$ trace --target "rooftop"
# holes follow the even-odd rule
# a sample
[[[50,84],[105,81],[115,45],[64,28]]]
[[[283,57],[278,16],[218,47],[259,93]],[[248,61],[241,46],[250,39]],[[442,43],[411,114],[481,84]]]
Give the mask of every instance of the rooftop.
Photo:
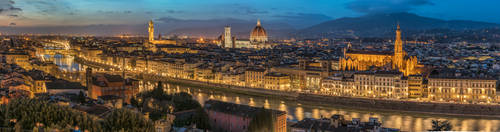
[[[209,100],[205,102],[205,109],[211,110],[215,111],[243,117],[252,117],[262,110],[266,110],[263,108],[253,107],[246,105],[237,104],[224,102],[215,100]],[[275,115],[283,115],[287,113],[283,111],[273,110],[272,109],[272,113]]]
[[[383,55],[393,55],[393,52],[387,51],[373,51],[357,50],[350,49],[346,51],[346,53],[355,54],[368,54]]]

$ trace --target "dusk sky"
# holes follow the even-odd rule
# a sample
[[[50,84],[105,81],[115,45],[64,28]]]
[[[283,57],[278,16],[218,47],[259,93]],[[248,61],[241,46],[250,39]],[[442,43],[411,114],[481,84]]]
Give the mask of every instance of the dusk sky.
[[[266,20],[281,21],[299,21],[322,20],[336,19],[342,17],[353,17],[371,13],[404,12],[409,12],[424,16],[444,19],[449,20],[470,20],[500,23],[500,9],[498,9],[500,1],[496,0],[0,0],[0,26],[56,26],[79,25],[102,24],[144,24],[148,19],[170,18],[190,20],[191,19],[207,19],[230,18],[249,20],[254,20],[258,18]]]

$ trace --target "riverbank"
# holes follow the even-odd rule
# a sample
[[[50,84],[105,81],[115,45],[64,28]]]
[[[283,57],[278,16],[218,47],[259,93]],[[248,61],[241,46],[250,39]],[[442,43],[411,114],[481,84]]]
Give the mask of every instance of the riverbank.
[[[354,109],[368,109],[372,111],[399,112],[428,114],[435,115],[462,116],[496,118],[500,118],[500,105],[465,104],[442,103],[430,102],[416,102],[412,101],[390,100],[359,98],[348,97],[328,96],[311,94],[290,92],[286,92],[263,89],[242,87],[209,83],[189,80],[181,79],[166,79],[162,81],[168,83],[205,89],[254,96],[277,98],[294,101],[305,104],[306,103],[322,106],[337,106]],[[291,95],[284,95],[289,94]]]
[[[211,90],[215,92],[227,92],[245,95],[272,98],[276,98],[303,103],[313,104],[321,106],[336,106],[354,109],[369,109],[369,111],[405,112],[428,114],[434,114],[455,116],[460,115],[460,116],[500,118],[500,105],[467,104],[442,103],[434,102],[419,102],[399,100],[388,100],[364,98],[330,96],[302,93],[271,90],[259,88],[253,88],[205,82],[193,80],[172,78],[161,76],[157,76],[150,74],[143,76],[137,76],[139,79],[155,81],[161,81],[172,84],[194,87],[202,89]]]
[[[343,108],[352,109],[366,109],[369,111],[396,112],[401,113],[417,113],[431,115],[458,116],[462,116],[482,118],[493,118],[497,119],[500,118],[500,106],[498,105],[463,104],[443,103],[427,102],[400,101],[392,100],[381,100],[377,99],[357,98],[346,97],[328,96],[318,95],[304,94],[300,94],[298,102],[303,103],[312,103],[316,105],[323,106],[338,106]]]

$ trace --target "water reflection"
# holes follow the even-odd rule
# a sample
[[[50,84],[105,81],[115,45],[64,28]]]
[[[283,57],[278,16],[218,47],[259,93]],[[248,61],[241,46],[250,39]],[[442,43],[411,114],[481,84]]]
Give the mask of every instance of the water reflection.
[[[332,106],[319,106],[306,103],[302,104],[296,101],[284,100],[278,98],[262,97],[257,97],[239,94],[229,93],[223,93],[223,92],[176,85],[166,83],[164,86],[166,92],[170,94],[181,92],[187,92],[194,96],[193,98],[202,104],[209,99],[213,99],[240,104],[244,104],[257,107],[261,107],[285,111],[288,113],[288,120],[301,120],[305,118],[312,118],[329,117],[335,114],[344,114],[346,119],[359,118],[364,121],[367,121],[369,117],[378,117],[385,127],[396,128],[406,131],[423,131],[431,129],[431,121],[434,119],[448,120],[454,126],[452,130],[469,131],[473,130],[486,131],[500,131],[499,120],[475,118],[469,117],[463,118],[456,116],[451,116],[433,115],[409,113],[385,112],[375,112],[370,109],[352,109],[340,108]],[[47,60],[51,60],[58,65],[60,69],[72,73],[76,73],[87,67],[85,65],[81,65],[73,61],[71,57],[59,56],[47,56],[40,56]],[[149,90],[155,87],[156,83],[152,82],[145,82],[141,81],[141,90]]]
[[[288,120],[301,120],[305,118],[314,118],[329,117],[335,114],[343,114],[347,119],[356,118],[360,118],[364,121],[367,121],[369,117],[376,117],[380,119],[385,127],[396,128],[406,131],[423,131],[431,129],[431,123],[433,119],[449,120],[454,127],[454,130],[469,131],[473,130],[490,131],[496,131],[500,130],[500,128],[496,125],[500,123],[498,120],[491,119],[471,118],[473,117],[462,118],[454,116],[441,116],[420,114],[408,113],[382,112],[373,112],[361,110],[355,110],[332,107],[327,107],[311,105],[295,102],[297,101],[285,101],[275,98],[258,97],[229,93],[221,93],[221,92],[203,89],[204,90],[179,86],[179,87],[176,86],[175,92],[191,92],[194,96],[193,97],[202,104],[205,100],[212,99],[240,104],[244,104],[257,107],[261,107],[285,111],[287,111]]]

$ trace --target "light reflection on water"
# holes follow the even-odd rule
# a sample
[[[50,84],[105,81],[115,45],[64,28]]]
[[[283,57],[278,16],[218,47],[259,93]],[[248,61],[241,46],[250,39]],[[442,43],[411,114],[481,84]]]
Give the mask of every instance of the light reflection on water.
[[[469,117],[462,118],[454,116],[431,115],[410,113],[381,112],[381,111],[372,112],[368,109],[354,109],[338,108],[333,106],[329,107],[315,105],[303,103],[297,103],[296,101],[284,100],[278,98],[260,97],[252,97],[245,95],[229,93],[225,93],[204,89],[202,90],[194,88],[179,86],[180,88],[171,90],[167,89],[167,91],[178,92],[190,92],[194,95],[193,98],[203,104],[203,102],[212,99],[240,104],[244,104],[257,107],[269,108],[278,110],[287,111],[288,120],[296,121],[297,120],[301,120],[305,118],[314,118],[329,117],[335,114],[344,114],[346,119],[359,118],[364,121],[367,121],[369,117],[376,117],[383,122],[383,126],[393,128],[397,128],[406,131],[424,131],[431,128],[431,121],[434,119],[449,120],[453,126],[453,130],[468,131],[474,130],[489,131],[496,131],[500,130],[499,124],[500,120],[490,119],[485,119]]]
[[[368,108],[350,109],[344,108],[340,108],[333,106],[321,106],[305,103],[302,104],[295,101],[285,100],[277,98],[263,97],[258,97],[231,93],[227,93],[216,91],[168,84],[164,84],[165,91],[170,94],[180,92],[186,92],[192,94],[193,98],[202,104],[207,100],[212,99],[258,107],[269,108],[288,112],[287,119],[293,121],[301,120],[305,118],[314,118],[329,117],[335,114],[340,114],[344,115],[346,119],[357,118],[361,118],[362,121],[367,121],[369,117],[377,117],[382,122],[384,127],[397,128],[406,131],[424,131],[431,128],[431,121],[434,119],[448,120],[453,126],[453,130],[462,131],[469,131],[473,130],[486,131],[500,131],[500,121],[493,119],[466,117],[435,115],[408,113],[386,112],[374,111]],[[86,67],[73,61],[73,58],[64,56],[51,58],[51,56],[43,56],[44,59],[52,59],[60,68],[62,70],[69,72],[81,71]],[[147,90],[155,87],[155,83],[151,82],[147,82],[144,84],[141,80],[141,89]]]

